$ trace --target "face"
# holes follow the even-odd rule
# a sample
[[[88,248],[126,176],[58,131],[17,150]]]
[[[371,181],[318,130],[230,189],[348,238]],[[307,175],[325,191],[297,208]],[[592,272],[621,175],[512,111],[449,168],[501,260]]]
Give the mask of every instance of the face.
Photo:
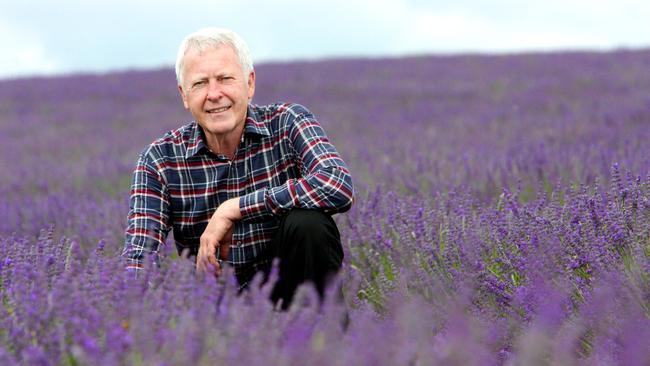
[[[247,81],[235,51],[230,46],[221,46],[217,48],[209,48],[200,52],[196,50],[190,50],[184,55],[183,84],[178,86],[184,105],[203,129],[205,133],[221,137],[239,130],[245,123],[248,103],[253,97],[255,86],[255,75],[252,70]]]

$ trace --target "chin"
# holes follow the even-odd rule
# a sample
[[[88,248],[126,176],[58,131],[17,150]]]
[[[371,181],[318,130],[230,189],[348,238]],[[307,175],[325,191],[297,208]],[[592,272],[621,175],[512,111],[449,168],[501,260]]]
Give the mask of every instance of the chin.
[[[236,124],[231,121],[209,121],[207,122],[200,123],[203,129],[213,134],[222,134],[227,133],[235,129]]]

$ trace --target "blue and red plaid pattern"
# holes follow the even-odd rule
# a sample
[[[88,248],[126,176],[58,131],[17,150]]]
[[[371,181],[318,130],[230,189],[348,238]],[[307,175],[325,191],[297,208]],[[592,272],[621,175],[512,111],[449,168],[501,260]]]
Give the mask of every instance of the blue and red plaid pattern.
[[[319,209],[331,214],[349,210],[353,200],[353,187],[348,168],[311,112],[299,104],[275,104],[266,106],[249,105],[242,139],[232,161],[214,154],[205,145],[200,126],[195,121],[167,133],[147,147],[140,155],[132,180],[126,240],[123,255],[127,260],[129,268],[141,268],[145,254],[156,255],[171,229],[179,254],[188,249],[190,255],[197,255],[200,237],[217,207],[229,198],[240,197],[240,208],[243,218],[235,224],[228,260],[236,268],[263,265],[270,260],[265,250],[279,224],[279,216],[293,208]]]

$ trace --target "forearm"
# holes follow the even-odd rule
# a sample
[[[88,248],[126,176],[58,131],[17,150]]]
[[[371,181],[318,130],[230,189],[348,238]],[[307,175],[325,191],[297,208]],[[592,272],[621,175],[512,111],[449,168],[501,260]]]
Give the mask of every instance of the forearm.
[[[159,225],[157,221],[150,218],[143,218],[142,215],[134,214],[130,214],[127,227],[125,245],[121,256],[126,260],[126,269],[139,269],[143,267],[145,256],[150,255],[154,256],[157,263],[157,254],[161,245],[163,245],[167,234],[167,229],[163,229],[163,225]]]
[[[220,205],[215,212],[213,216],[216,215],[220,216],[223,218],[233,222],[239,221],[242,217],[240,209],[240,197],[236,197],[227,200]]]
[[[169,199],[164,181],[159,173],[151,162],[148,155],[142,154],[134,171],[130,193],[130,208],[127,220],[126,240],[122,256],[126,261],[126,267],[130,269],[135,268],[142,268],[145,255],[152,255],[156,256],[159,249],[164,243],[170,229],[169,224]]]
[[[318,209],[330,213],[345,212],[351,207],[353,200],[353,189],[351,176],[344,166],[338,166],[325,168],[301,178],[290,179],[280,186],[261,189],[240,197],[240,211],[242,219],[256,219],[271,215],[279,215],[293,208]]]

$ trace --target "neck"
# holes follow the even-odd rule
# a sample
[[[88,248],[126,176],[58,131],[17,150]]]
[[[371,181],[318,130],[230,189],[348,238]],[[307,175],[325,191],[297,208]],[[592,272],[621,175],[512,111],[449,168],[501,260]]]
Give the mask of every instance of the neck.
[[[243,131],[243,124],[242,126],[227,134],[214,134],[204,130],[205,141],[208,148],[215,154],[226,155],[230,160],[234,155],[239,145]]]

